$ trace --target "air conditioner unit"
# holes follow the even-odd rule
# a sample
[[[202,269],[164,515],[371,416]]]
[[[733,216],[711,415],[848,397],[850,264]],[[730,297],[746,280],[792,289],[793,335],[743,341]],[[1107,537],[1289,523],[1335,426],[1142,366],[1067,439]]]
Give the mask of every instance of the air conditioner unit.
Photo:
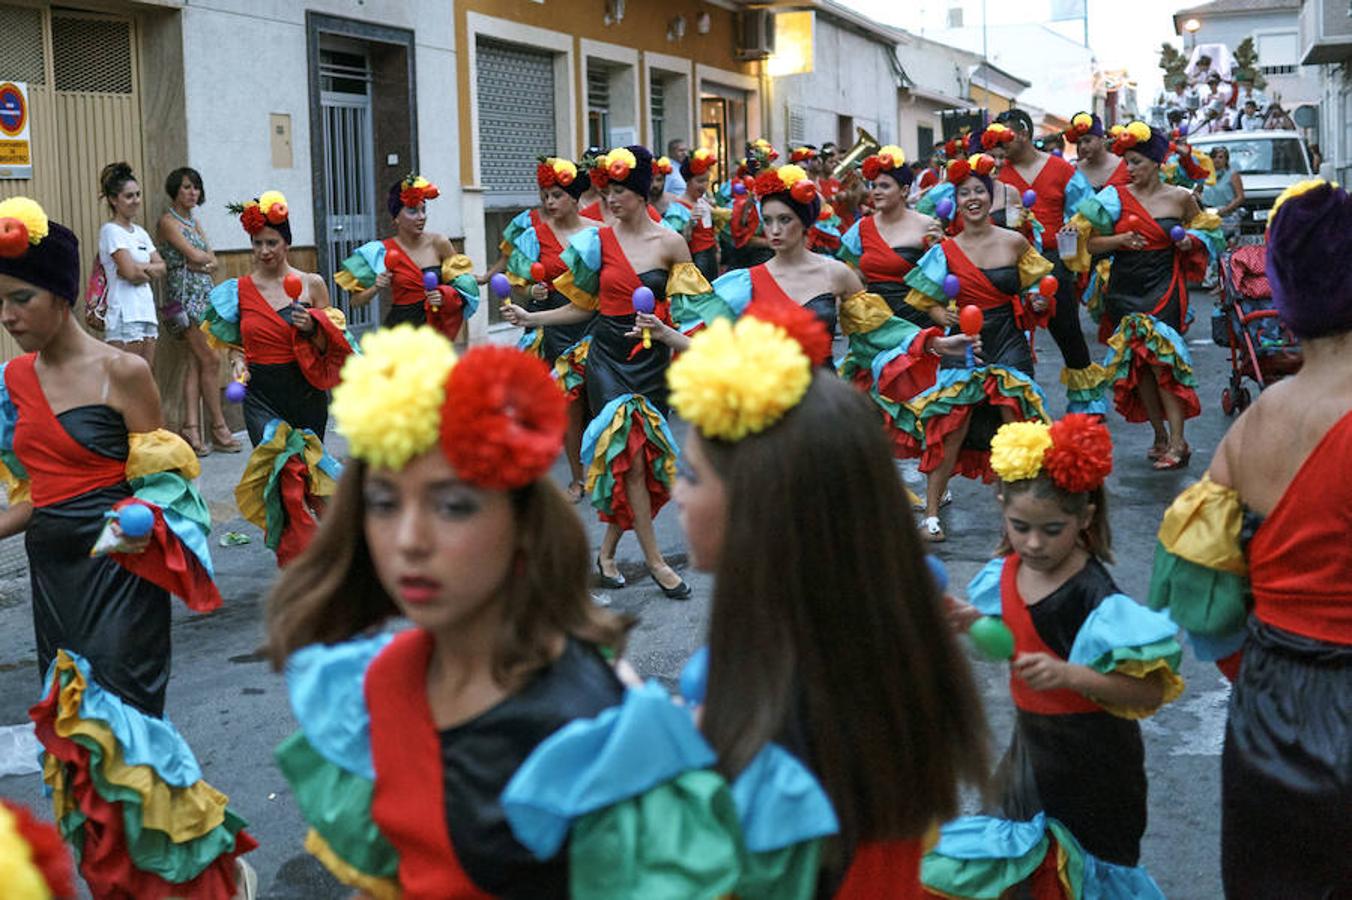
[[[769,9],[750,9],[737,13],[735,22],[736,57],[742,60],[764,60],[775,53],[775,19],[773,11]]]

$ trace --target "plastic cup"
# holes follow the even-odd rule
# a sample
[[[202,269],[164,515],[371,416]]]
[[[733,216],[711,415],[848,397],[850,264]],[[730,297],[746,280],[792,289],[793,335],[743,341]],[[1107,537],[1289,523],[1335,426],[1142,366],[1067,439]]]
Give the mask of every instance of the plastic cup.
[[[1079,236],[1077,232],[1058,232],[1056,238],[1056,242],[1058,253],[1062,258],[1072,257],[1077,253]]]

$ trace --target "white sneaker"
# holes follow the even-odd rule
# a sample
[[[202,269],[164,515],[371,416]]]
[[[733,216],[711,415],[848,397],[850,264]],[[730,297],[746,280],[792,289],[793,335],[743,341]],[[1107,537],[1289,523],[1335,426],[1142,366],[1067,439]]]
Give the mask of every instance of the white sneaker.
[[[921,535],[924,540],[934,543],[943,542],[947,539],[942,527],[939,518],[934,516],[924,518],[921,524]]]

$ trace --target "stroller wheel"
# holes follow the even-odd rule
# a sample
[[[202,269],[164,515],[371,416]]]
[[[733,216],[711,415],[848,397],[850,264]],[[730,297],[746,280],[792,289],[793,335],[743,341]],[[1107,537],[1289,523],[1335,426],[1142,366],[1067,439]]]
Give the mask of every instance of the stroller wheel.
[[[1235,406],[1238,411],[1242,411],[1248,408],[1251,402],[1251,395],[1247,388],[1240,387],[1235,396]]]
[[[1230,389],[1228,387],[1222,390],[1221,401],[1222,412],[1227,416],[1234,415],[1235,409],[1234,398]]]

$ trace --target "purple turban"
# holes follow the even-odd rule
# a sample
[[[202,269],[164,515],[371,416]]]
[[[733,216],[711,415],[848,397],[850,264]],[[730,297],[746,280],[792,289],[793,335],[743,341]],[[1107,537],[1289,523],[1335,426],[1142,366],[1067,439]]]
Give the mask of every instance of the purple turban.
[[[1277,311],[1296,336],[1307,340],[1352,331],[1352,282],[1345,263],[1352,255],[1352,198],[1342,189],[1322,181],[1310,190],[1288,196],[1270,221],[1267,238],[1267,270]]]

